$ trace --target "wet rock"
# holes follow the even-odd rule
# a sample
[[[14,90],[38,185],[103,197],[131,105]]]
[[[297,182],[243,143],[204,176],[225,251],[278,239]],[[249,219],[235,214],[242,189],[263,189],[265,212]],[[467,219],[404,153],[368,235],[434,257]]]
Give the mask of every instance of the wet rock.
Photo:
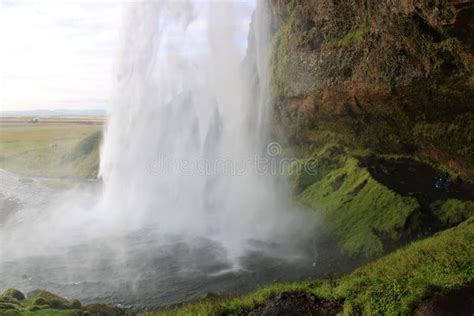
[[[82,315],[105,316],[116,316],[125,315],[125,311],[116,306],[100,304],[92,304],[84,306],[84,311],[88,313]]]
[[[72,309],[81,309],[82,307],[82,305],[80,301],[76,299],[75,299],[71,301],[69,307]]]
[[[33,301],[32,301],[34,305],[47,305],[52,308],[59,309],[68,309],[70,306],[70,302],[66,299],[54,294],[44,290],[40,290],[33,298]]]
[[[18,290],[13,288],[9,288],[3,292],[2,296],[8,296],[16,299],[20,301],[24,300],[25,299],[25,295],[21,292]]]
[[[295,293],[281,292],[273,298],[269,299],[262,305],[250,311],[247,315],[254,316],[270,315],[274,316],[283,315],[287,316],[296,315],[320,315],[322,316],[337,315],[342,311],[342,301],[331,301],[320,299],[309,293]]]

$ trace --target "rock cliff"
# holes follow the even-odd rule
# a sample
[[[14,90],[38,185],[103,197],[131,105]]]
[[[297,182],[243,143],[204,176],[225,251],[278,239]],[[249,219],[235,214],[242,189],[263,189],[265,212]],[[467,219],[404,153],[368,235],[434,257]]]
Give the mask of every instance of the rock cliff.
[[[456,0],[270,0],[272,13],[273,49],[271,68],[275,137],[293,144],[337,142],[362,148],[368,148],[375,153],[406,154],[441,163],[463,177],[474,178],[474,1]]]

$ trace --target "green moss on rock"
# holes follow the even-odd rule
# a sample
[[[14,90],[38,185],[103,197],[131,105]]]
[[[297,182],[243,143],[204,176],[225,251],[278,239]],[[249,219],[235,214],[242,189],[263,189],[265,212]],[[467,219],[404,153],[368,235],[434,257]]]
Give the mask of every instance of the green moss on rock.
[[[65,309],[70,307],[70,302],[66,299],[54,294],[44,290],[43,290],[39,292],[32,298],[32,301],[33,305],[46,305],[53,308],[60,309]]]
[[[367,148],[379,154],[407,154],[447,165],[455,172],[466,178],[474,179],[474,152],[473,89],[471,36],[459,35],[471,29],[459,20],[466,12],[447,1],[429,2],[421,1],[412,6],[392,2],[310,1],[303,0],[294,2],[276,1],[272,3],[276,30],[273,39],[273,56],[271,64],[271,82],[274,101],[274,132],[279,141],[289,141],[291,145],[312,141],[312,136],[326,132],[336,134],[346,144],[354,144],[362,148]]]
[[[19,301],[21,301],[25,299],[25,295],[21,292],[18,290],[13,288],[9,288],[3,292],[1,296],[4,297],[10,297],[15,299]]]
[[[272,48],[272,66],[271,70],[272,82],[272,95],[283,95],[285,92],[285,87],[283,81],[280,79],[285,76],[286,70],[288,66],[290,56],[289,56],[291,48],[291,39],[295,25],[296,21],[296,15],[292,13],[294,11],[290,11],[290,16],[286,22],[273,37]]]
[[[361,26],[347,33],[345,36],[338,40],[333,40],[329,42],[329,45],[338,46],[344,46],[357,43],[361,41],[364,37],[364,36],[368,31],[368,27],[366,26]]]
[[[435,216],[445,225],[453,226],[459,223],[474,215],[474,201],[462,201],[454,199],[450,199],[446,201],[441,201],[435,202],[432,206]]]
[[[308,158],[299,160],[293,171],[294,176],[292,185],[294,193],[298,194],[314,183],[320,180],[330,172],[340,167],[340,163],[338,159],[333,158],[345,150],[342,146],[328,144],[312,155]]]
[[[465,114],[459,115],[448,121],[440,120],[428,122],[426,121],[421,121],[414,126],[413,133],[417,143],[421,146],[435,146],[441,150],[447,155],[455,157],[461,162],[470,165],[474,156],[474,113],[463,113]]]
[[[307,188],[299,195],[299,199],[308,205],[324,218],[339,239],[341,248],[346,253],[351,255],[362,254],[369,256],[380,254],[384,251],[383,239],[398,240],[409,218],[416,216],[420,206],[414,197],[402,197],[374,180],[367,169],[360,166],[358,160],[346,155],[341,155],[335,158],[341,166],[331,170],[318,181]]]

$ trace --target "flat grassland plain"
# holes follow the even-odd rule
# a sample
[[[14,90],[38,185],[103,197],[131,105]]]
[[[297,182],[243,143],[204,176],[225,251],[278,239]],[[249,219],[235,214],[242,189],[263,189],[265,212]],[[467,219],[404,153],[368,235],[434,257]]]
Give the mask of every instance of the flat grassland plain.
[[[0,117],[0,168],[23,176],[40,177],[67,178],[71,179],[78,178],[97,178],[99,159],[99,147],[102,136],[102,130],[104,122],[104,117],[88,116],[86,117]]]

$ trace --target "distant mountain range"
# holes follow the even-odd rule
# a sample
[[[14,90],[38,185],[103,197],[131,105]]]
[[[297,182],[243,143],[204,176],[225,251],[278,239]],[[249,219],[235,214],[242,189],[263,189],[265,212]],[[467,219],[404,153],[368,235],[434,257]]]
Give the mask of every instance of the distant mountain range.
[[[0,111],[0,116],[104,116],[106,113],[106,110],[96,109],[76,110],[58,109],[53,110],[41,109],[36,110],[22,111]]]

